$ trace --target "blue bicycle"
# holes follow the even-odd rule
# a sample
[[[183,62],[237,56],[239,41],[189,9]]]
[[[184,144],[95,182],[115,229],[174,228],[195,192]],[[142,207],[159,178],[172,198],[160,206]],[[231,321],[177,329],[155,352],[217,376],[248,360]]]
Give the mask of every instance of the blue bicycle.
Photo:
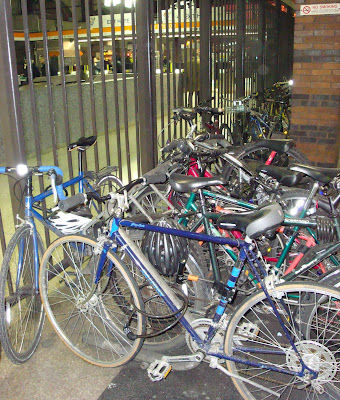
[[[121,182],[113,173],[116,167],[110,167],[105,171],[98,173],[84,173],[82,169],[82,157],[84,150],[95,142],[95,138],[82,138],[73,145],[79,152],[79,176],[63,183],[63,172],[59,167],[51,166],[29,167],[22,165],[15,168],[7,167],[0,167],[0,174],[15,174],[21,176],[26,181],[24,207],[25,217],[10,240],[4,254],[0,275],[0,340],[5,353],[10,360],[15,363],[24,363],[32,356],[39,342],[45,318],[39,295],[38,274],[40,261],[45,249],[44,243],[37,229],[35,221],[39,221],[47,229],[59,236],[72,233],[95,232],[98,227],[93,228],[103,213],[100,209],[100,203],[95,200],[110,190],[114,190],[122,186]],[[36,196],[33,195],[33,176],[48,175],[52,186]],[[79,195],[67,197],[66,189],[79,183]],[[43,208],[42,202],[54,195],[53,208]],[[96,217],[92,218],[91,207],[95,212]],[[59,199],[59,206],[54,205]]]
[[[154,382],[166,377],[174,363],[182,363],[184,368],[191,368],[198,365],[204,360],[231,377],[244,399],[338,399],[340,395],[340,293],[338,289],[319,285],[313,282],[293,283],[283,283],[273,275],[268,276],[263,258],[253,247],[253,240],[269,230],[275,229],[284,221],[281,207],[275,203],[245,215],[223,215],[218,222],[219,227],[242,230],[247,235],[245,240],[215,237],[161,226],[138,223],[117,218],[112,218],[110,233],[95,240],[86,236],[72,235],[58,239],[51,245],[43,256],[39,276],[42,301],[50,322],[63,342],[78,356],[95,365],[107,367],[117,367],[131,360],[140,350],[144,339],[164,332],[150,331],[147,319],[174,318],[187,330],[186,337],[191,354],[178,356],[165,356],[149,365],[148,375]],[[196,318],[188,309],[188,301],[183,292],[175,290],[166,283],[157,264],[152,265],[124,228],[128,227],[159,234],[159,241],[164,243],[160,258],[168,257],[166,239],[172,236],[238,247],[240,251],[228,281],[211,283],[218,294],[218,304],[211,318]],[[246,260],[262,289],[244,300],[230,316],[227,307],[236,296],[235,285]],[[146,284],[154,289],[154,297],[169,308],[169,316],[150,314],[149,299],[143,299],[141,289],[120,255],[130,258],[147,280]],[[178,263],[175,275],[178,282],[193,281],[206,278],[184,275],[183,260]],[[340,246],[339,242],[325,248],[322,256]],[[227,361],[227,369],[220,363]],[[318,262],[318,254],[313,262]]]

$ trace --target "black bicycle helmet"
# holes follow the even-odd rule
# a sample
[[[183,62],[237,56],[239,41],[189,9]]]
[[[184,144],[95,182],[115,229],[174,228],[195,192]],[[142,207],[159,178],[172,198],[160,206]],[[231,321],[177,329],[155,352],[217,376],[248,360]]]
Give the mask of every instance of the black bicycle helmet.
[[[141,248],[144,254],[148,257],[150,261],[155,267],[159,273],[165,276],[173,276],[177,271],[180,262],[186,262],[188,255],[188,241],[186,238],[149,231],[144,234],[142,241]],[[181,229],[180,225],[174,221],[168,218],[163,217],[154,223],[154,225],[175,229]]]

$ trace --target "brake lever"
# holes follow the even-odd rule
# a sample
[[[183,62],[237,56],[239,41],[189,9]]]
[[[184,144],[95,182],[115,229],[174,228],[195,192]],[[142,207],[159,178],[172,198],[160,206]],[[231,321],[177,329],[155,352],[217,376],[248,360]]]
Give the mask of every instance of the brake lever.
[[[58,199],[58,196],[56,186],[56,177],[55,173],[52,173],[50,176],[51,182],[51,186],[53,194],[54,202],[56,203]]]

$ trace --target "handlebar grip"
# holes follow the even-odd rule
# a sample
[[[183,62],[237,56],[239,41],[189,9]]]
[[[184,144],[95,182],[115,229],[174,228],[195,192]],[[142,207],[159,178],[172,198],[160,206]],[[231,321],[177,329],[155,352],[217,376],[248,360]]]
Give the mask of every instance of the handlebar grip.
[[[187,155],[191,154],[192,150],[188,144],[184,141],[179,141],[177,145],[177,147],[182,153]]]
[[[221,140],[225,139],[224,135],[222,134],[210,134],[208,139],[212,139]]]
[[[160,174],[150,175],[144,176],[145,180],[144,182],[147,184],[154,184],[163,183],[167,181],[167,175],[163,173],[158,173]]]
[[[161,151],[165,153],[171,152],[173,150],[177,148],[178,140],[174,140],[165,146],[163,148]]]
[[[70,209],[77,206],[78,205],[85,203],[86,199],[87,198],[85,194],[81,193],[79,193],[75,195],[70,197],[63,200],[60,200],[58,204],[60,210],[64,212],[66,212]]]

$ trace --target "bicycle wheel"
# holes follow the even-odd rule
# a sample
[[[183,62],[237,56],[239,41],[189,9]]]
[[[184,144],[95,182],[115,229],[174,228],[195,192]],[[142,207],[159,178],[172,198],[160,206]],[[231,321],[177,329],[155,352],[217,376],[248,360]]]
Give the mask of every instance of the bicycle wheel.
[[[220,127],[220,132],[230,144],[234,144],[233,139],[232,133],[230,128],[226,123],[222,123]]]
[[[164,277],[167,283],[176,290],[183,293],[183,295],[188,296],[189,306],[189,310],[198,317],[204,315],[205,307],[211,300],[211,291],[206,281],[200,280],[196,281],[189,281],[185,280],[181,285],[176,282],[177,274],[173,276]],[[166,304],[158,295],[153,288],[145,279],[141,272],[137,269],[131,260],[124,254],[124,260],[129,267],[140,288],[145,304],[145,309],[148,314],[162,316],[172,314],[172,312]],[[157,336],[146,338],[143,345],[152,350],[159,352],[164,352],[176,349],[185,344],[185,330],[179,322],[171,329]],[[192,242],[190,245],[190,254],[184,268],[184,274],[189,274],[205,279],[208,270],[204,254],[198,243]],[[148,333],[162,330],[177,320],[177,316],[163,319],[148,318],[146,328]]]
[[[122,182],[119,178],[114,175],[106,175],[98,180],[96,183],[95,188],[98,193],[100,196],[104,196],[111,192],[115,192],[116,191],[120,188],[124,186]]]
[[[242,303],[231,318],[226,332],[225,343],[225,351],[227,355],[242,358],[246,363],[227,361],[228,370],[234,375],[232,379],[236,387],[244,399],[285,399],[289,400],[304,399],[340,399],[340,351],[339,347],[340,335],[340,320],[339,311],[340,293],[338,289],[314,283],[303,282],[280,285],[269,291],[275,310],[280,316],[291,338],[291,342],[287,337],[264,293],[260,292],[255,294]],[[304,374],[300,377],[296,373],[302,371],[301,358],[307,367]],[[262,368],[250,364],[252,363],[262,364]],[[275,367],[276,371],[265,368],[267,366]],[[262,386],[258,387],[249,384],[251,382]],[[307,373],[308,369],[317,374]],[[294,346],[297,350],[299,355],[295,352]],[[242,377],[248,381],[241,381]]]
[[[45,318],[39,294],[35,287],[33,231],[29,225],[23,225],[16,231],[11,239],[5,252],[0,273],[0,340],[6,355],[12,362],[19,364],[26,362],[33,354],[39,343]],[[40,260],[44,251],[43,242],[37,233],[37,238],[39,258]]]
[[[138,202],[143,209],[147,215],[169,213],[169,205],[150,187],[146,187],[141,190],[137,195],[132,194]],[[165,185],[157,185],[157,188],[164,194],[165,198],[168,198],[169,190],[169,185],[163,184]],[[141,214],[141,210],[133,203],[131,203],[130,210],[130,214],[133,216]],[[174,204],[175,208],[177,206]]]
[[[281,195],[280,199],[280,203],[286,214],[290,216],[295,217],[300,215],[303,207],[310,193],[308,190],[300,189],[291,189],[286,191]],[[323,216],[328,215],[326,211],[322,209],[322,199],[325,203],[327,198],[323,198],[323,196],[317,194],[313,200],[312,203],[307,211],[307,216],[312,215],[319,215]]]
[[[252,162],[264,164],[268,159],[271,152],[261,141],[258,142],[250,143],[243,146],[237,150],[232,155],[236,158],[246,163],[251,167]],[[227,164],[223,170],[222,175],[228,183],[228,187],[232,189],[236,194],[244,192],[244,187],[248,187],[248,183],[240,175],[240,170],[229,164]],[[283,154],[276,154],[272,162],[272,165],[281,166],[287,166],[292,163],[298,163],[306,165],[311,165],[311,164],[307,157],[298,150],[296,149],[291,149]],[[309,181],[307,178],[306,185]]]
[[[123,187],[123,184],[119,178],[114,175],[105,175],[99,179],[91,186],[90,191],[94,189],[97,193],[101,197],[106,195],[111,192],[116,192],[119,188]],[[93,208],[98,213],[102,211],[102,203],[98,203],[97,201],[93,200],[91,200],[90,207]]]
[[[125,265],[117,256],[110,252],[107,253],[103,271],[97,284],[94,283],[98,262],[101,255],[101,249],[97,242],[84,236],[68,236],[57,239],[47,250],[42,260],[39,277],[43,304],[50,322],[60,338],[75,354],[88,362],[98,366],[107,367],[116,367],[124,364],[133,358],[141,348],[142,339],[130,340],[124,331],[124,325],[132,318],[130,326],[132,332],[138,335],[143,334],[145,329],[145,318],[139,313],[134,313],[134,307],[144,310],[143,301],[138,286]]]

